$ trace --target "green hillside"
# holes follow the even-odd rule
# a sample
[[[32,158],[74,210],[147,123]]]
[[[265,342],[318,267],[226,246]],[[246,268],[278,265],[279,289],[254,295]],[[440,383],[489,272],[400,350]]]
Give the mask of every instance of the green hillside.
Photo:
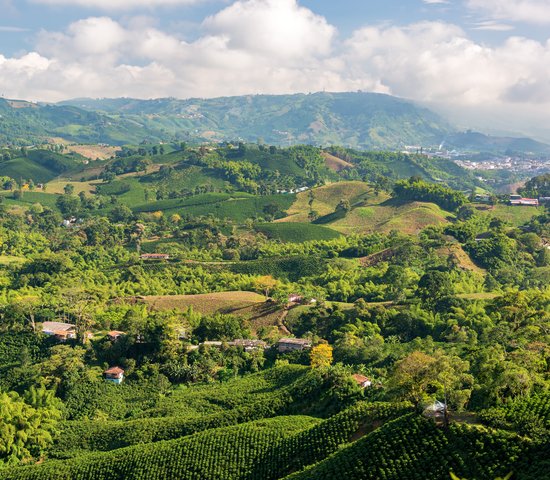
[[[330,240],[340,237],[339,233],[329,228],[319,225],[300,223],[293,223],[279,222],[281,223],[261,224],[255,227],[257,231],[263,233],[270,239],[280,240],[286,242],[303,242],[317,240]]]
[[[338,144],[359,147],[395,148],[420,141],[431,144],[437,144],[451,129],[443,120],[433,113],[406,101],[385,95],[366,93],[317,93],[309,95],[264,95],[210,99],[191,99],[187,100],[163,99],[148,101],[129,99],[98,100],[82,99],[63,103],[92,111],[100,111],[113,117],[123,113],[126,119],[131,118],[140,121],[148,115],[160,116],[149,123],[149,127],[163,127],[173,135],[177,130],[190,132],[197,131],[207,140],[221,140],[241,138],[251,142],[261,138],[271,144],[307,143],[312,144]]]
[[[447,430],[439,429],[430,421],[414,415],[408,415],[387,424],[376,431],[303,472],[290,475],[289,479],[306,479],[327,480],[340,477],[352,480],[367,479],[377,480],[382,479],[426,479],[441,480],[449,478],[449,470],[462,478],[491,479],[505,475],[512,471],[517,479],[534,478],[525,472],[527,464],[534,469],[545,461],[537,455],[542,448],[517,435],[488,430],[479,426],[453,425]]]

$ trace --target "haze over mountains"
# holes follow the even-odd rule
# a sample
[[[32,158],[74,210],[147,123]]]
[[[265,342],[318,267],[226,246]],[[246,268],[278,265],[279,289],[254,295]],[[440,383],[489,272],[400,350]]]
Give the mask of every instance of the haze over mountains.
[[[49,137],[58,137],[77,142],[100,142],[118,145],[132,143],[173,140],[208,141],[241,140],[249,142],[261,141],[277,145],[305,144],[326,145],[341,145],[363,149],[400,149],[407,145],[434,146],[444,144],[446,148],[487,152],[523,151],[539,153],[550,153],[550,146],[528,138],[497,137],[475,132],[461,132],[439,115],[412,102],[387,95],[361,92],[349,93],[324,93],[277,95],[258,95],[182,100],[171,98],[144,100],[127,98],[107,99],[76,99],[53,104],[40,104],[0,99],[0,142],[19,144],[35,143]]]

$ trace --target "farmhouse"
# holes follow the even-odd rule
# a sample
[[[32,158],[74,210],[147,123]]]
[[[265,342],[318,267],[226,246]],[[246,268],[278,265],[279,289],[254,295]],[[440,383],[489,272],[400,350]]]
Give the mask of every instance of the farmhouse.
[[[124,370],[121,368],[117,366],[108,369],[104,371],[104,375],[105,381],[111,382],[112,383],[119,384],[123,381],[124,377]]]
[[[170,254],[153,253],[148,253],[144,254],[141,254],[140,257],[143,260],[167,260],[170,258]]]
[[[122,331],[118,331],[114,330],[107,333],[107,337],[110,338],[108,339],[114,342],[126,335],[126,333]]]
[[[282,353],[286,352],[295,351],[301,351],[305,349],[311,348],[312,344],[310,340],[305,339],[293,338],[281,338],[277,344],[278,351]]]
[[[352,377],[358,385],[362,388],[366,388],[372,386],[372,381],[367,377],[363,375],[359,374],[353,374]]]
[[[65,341],[68,339],[76,339],[76,329],[75,325],[70,324],[61,322],[48,322],[50,321],[42,323],[42,331],[44,335],[52,336],[61,341]]]

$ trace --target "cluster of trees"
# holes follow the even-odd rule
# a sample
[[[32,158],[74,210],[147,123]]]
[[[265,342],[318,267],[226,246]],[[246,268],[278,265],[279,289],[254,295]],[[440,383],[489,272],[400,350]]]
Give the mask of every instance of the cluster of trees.
[[[402,180],[396,181],[393,187],[393,196],[399,200],[432,202],[438,205],[442,208],[449,211],[453,211],[467,203],[467,199],[463,193],[442,185],[427,182],[418,177],[412,177],[408,180]]]
[[[528,181],[526,183],[523,187],[519,189],[519,193],[527,197],[539,198],[540,197],[550,197],[550,173],[547,173],[534,177]]]

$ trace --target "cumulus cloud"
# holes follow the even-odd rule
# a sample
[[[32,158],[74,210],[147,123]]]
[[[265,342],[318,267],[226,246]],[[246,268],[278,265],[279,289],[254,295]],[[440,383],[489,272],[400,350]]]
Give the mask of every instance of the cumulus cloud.
[[[202,35],[193,42],[187,42],[175,35],[171,35],[141,21],[118,22],[108,17],[92,17],[72,23],[64,32],[42,32],[38,35],[36,54],[51,61],[47,69],[37,69],[33,76],[14,82],[14,65],[22,62],[22,58],[12,58],[10,64],[0,65],[0,82],[7,87],[7,95],[46,100],[56,100],[73,96],[130,96],[149,97],[170,95],[182,97],[227,95],[251,93],[281,93],[328,89],[342,90],[355,83],[343,80],[337,69],[343,66],[333,59],[330,54],[336,31],[325,19],[302,7],[294,0],[250,0],[237,2],[206,19],[202,27]],[[375,86],[365,79],[356,86]]]
[[[329,53],[336,30],[323,17],[316,15],[310,10],[299,6],[295,0],[250,0],[237,2],[217,14],[206,19],[203,25],[215,35],[221,36],[227,39],[227,47],[234,50],[241,50],[278,57],[295,57],[299,58],[305,55],[325,55]]]
[[[198,36],[193,42],[163,31],[143,17],[118,22],[107,16],[91,17],[73,23],[61,32],[40,32],[33,52],[9,58],[0,55],[0,84],[8,97],[53,101],[79,96],[106,97],[130,96],[144,98],[172,96],[183,98],[262,93],[289,93],[326,90],[331,91],[366,90],[387,93],[439,105],[446,105],[455,110],[468,105],[477,112],[483,108],[546,112],[550,101],[550,42],[540,42],[517,36],[492,46],[475,42],[461,27],[443,22],[421,22],[405,26],[371,25],[358,29],[346,39],[339,39],[335,28],[323,18],[302,7],[294,0],[239,0],[204,21]]]
[[[550,42],[543,43],[520,37],[512,37],[495,47],[479,44],[470,39],[459,27],[439,22],[424,22],[404,27],[368,27],[357,31],[347,43],[349,64],[360,65],[359,73],[366,71],[378,78],[391,92],[407,97],[426,101],[476,106],[489,104],[494,106],[510,100],[510,93],[528,79],[542,85],[546,83],[549,87],[537,95],[537,101],[550,102]],[[524,101],[531,101],[524,96]]]
[[[502,19],[506,19],[511,21],[545,25],[550,23],[550,2],[547,0],[466,0],[467,6],[472,9],[487,14],[493,18]]]
[[[89,8],[97,8],[105,10],[130,10],[142,8],[151,8],[167,6],[178,6],[199,3],[205,0],[31,0],[35,3],[54,6],[61,5],[75,6]]]

